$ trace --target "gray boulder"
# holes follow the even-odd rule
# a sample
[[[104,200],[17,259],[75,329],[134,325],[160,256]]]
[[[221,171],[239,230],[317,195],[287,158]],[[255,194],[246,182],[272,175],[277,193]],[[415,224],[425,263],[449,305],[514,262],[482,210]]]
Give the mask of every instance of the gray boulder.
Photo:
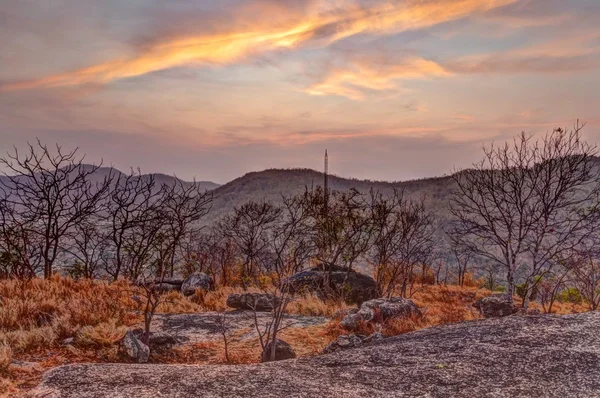
[[[120,347],[122,352],[130,359],[135,361],[138,363],[144,363],[148,362],[150,351],[148,346],[138,339],[132,331],[128,331],[123,338],[120,343]]]
[[[323,298],[334,296],[343,298],[349,304],[360,304],[366,301],[379,297],[375,280],[369,276],[358,272],[333,265],[320,265],[310,269],[302,271],[291,276],[283,281],[282,288],[293,294],[308,292],[315,293]]]
[[[186,339],[182,337],[177,337],[165,332],[161,331],[151,332],[150,333],[148,341],[148,345],[153,348],[169,348],[175,345],[180,344],[186,341]],[[143,340],[144,330],[140,328],[132,330],[132,332],[137,339],[141,341]]]
[[[340,322],[340,324],[344,329],[349,330],[357,330],[362,322],[368,322],[372,321],[375,317],[375,312],[373,309],[366,307],[362,307],[356,311],[348,313]]]
[[[264,293],[244,293],[240,294],[230,294],[227,299],[226,304],[228,307],[241,310],[254,310],[260,312],[265,312],[272,311],[274,306],[277,306],[281,303],[281,299],[270,294]]]
[[[358,347],[369,343],[384,340],[385,336],[377,331],[369,336],[357,335],[356,334],[344,335],[339,336],[337,340],[329,344],[323,349],[322,353],[325,354]]]
[[[416,316],[422,316],[421,312],[412,300],[399,297],[392,297],[388,299],[382,299],[384,298],[370,300],[361,304],[361,310],[371,309],[377,313],[381,317],[382,321],[393,318]]]
[[[191,275],[182,283],[181,288],[181,292],[186,296],[190,296],[194,294],[197,289],[201,289],[209,291],[215,290],[213,279],[208,275],[204,273],[200,272],[201,273],[195,273]]]
[[[279,339],[275,339],[275,361],[290,359],[297,357],[292,347],[288,343],[284,341]],[[262,362],[267,362],[271,361],[271,351],[273,346],[273,342],[269,342],[266,346],[262,354]]]
[[[398,297],[393,297],[389,299],[375,299],[364,302],[358,310],[350,312],[341,320],[340,325],[345,329],[351,331],[358,331],[361,322],[370,322],[381,323],[393,318],[405,318],[415,316],[422,316],[421,312],[412,300]]]
[[[482,315],[486,318],[494,318],[507,316],[515,313],[519,310],[515,306],[512,298],[510,295],[500,294],[481,298],[474,303],[473,307],[477,308]]]

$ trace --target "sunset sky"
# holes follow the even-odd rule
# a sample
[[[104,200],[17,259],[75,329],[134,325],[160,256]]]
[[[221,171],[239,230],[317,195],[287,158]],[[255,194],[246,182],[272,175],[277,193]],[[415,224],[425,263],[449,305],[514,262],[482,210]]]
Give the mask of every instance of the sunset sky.
[[[522,131],[541,134],[555,127],[571,127],[578,118],[588,123],[583,133],[590,142],[600,141],[600,1],[594,0],[183,0],[1,0],[0,5],[0,152],[38,138],[47,143],[80,148],[90,159],[125,169],[139,165],[144,172],[157,172],[224,183],[247,172],[275,167],[306,167],[320,169],[325,148],[329,150],[331,172],[344,176],[390,180],[399,180],[446,174],[481,158],[481,144],[503,141]]]

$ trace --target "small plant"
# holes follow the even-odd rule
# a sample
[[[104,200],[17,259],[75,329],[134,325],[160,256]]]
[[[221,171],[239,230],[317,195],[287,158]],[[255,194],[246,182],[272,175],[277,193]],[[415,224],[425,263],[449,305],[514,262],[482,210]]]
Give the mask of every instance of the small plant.
[[[77,339],[76,340],[78,345],[86,346],[107,347],[111,346],[121,340],[127,331],[126,327],[117,325],[116,320],[101,323],[96,326],[86,326],[82,328],[77,335]]]
[[[576,288],[572,287],[567,287],[558,294],[557,298],[559,302],[566,303],[581,304],[583,301],[580,291]]]

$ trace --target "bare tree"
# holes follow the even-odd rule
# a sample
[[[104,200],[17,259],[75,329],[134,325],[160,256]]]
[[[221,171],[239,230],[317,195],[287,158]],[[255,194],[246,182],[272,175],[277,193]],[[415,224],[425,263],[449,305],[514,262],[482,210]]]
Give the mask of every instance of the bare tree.
[[[162,190],[163,191],[162,198],[159,202],[161,209],[161,216],[164,229],[161,241],[161,246],[160,255],[161,261],[168,269],[168,274],[172,277],[174,273],[176,262],[176,256],[185,236],[197,230],[199,221],[208,214],[213,197],[211,193],[201,188],[200,184],[195,181],[189,183],[185,183],[176,178],[172,185],[163,185]]]
[[[83,164],[84,157],[78,157],[77,150],[67,151],[57,145],[53,151],[39,141],[34,144],[28,144],[26,152],[22,153],[16,149],[0,160],[6,171],[5,178],[0,181],[1,188],[0,206],[13,212],[12,221],[19,225],[14,229],[28,238],[33,239],[41,245],[40,255],[43,263],[44,278],[49,278],[52,274],[54,265],[66,236],[72,228],[90,216],[98,212],[111,183],[112,176],[110,172],[101,179],[95,177],[101,166]]]
[[[574,284],[578,289],[587,306],[590,311],[596,311],[600,306],[600,264],[595,256],[589,253],[585,256],[580,258],[579,264],[573,268]]]
[[[280,281],[285,277],[297,272],[301,270],[310,258],[314,256],[315,252],[314,242],[310,238],[311,231],[310,224],[306,222],[309,215],[308,209],[302,205],[302,201],[301,197],[284,197],[281,216],[271,229],[269,236],[270,253],[272,254],[273,267],[277,274]]]
[[[413,279],[413,270],[416,264],[426,264],[433,253],[433,237],[437,229],[437,223],[435,214],[425,208],[425,203],[423,198],[419,201],[405,199],[402,192],[394,191],[393,195],[387,198],[380,194],[372,194],[371,216],[374,228],[374,240],[371,250],[371,259],[377,266],[376,278],[381,294],[390,297],[394,294],[399,284],[401,295],[406,296]]]
[[[243,281],[245,285],[261,270],[261,260],[269,246],[269,240],[268,235],[269,231],[280,218],[282,213],[280,208],[268,202],[258,202],[250,201],[234,209],[233,214],[226,215],[219,223],[218,227],[220,232],[224,237],[232,240],[236,245],[243,258]]]
[[[197,271],[206,273],[212,277],[214,283],[223,286],[229,285],[233,279],[234,269],[239,253],[236,246],[231,239],[222,236],[218,228],[214,225],[208,228],[208,232],[200,231],[196,231],[186,236],[181,247],[184,266],[184,275],[190,275]]]
[[[464,250],[459,246],[453,245],[451,249],[456,261],[457,275],[457,281],[460,287],[464,286],[465,278],[468,268],[469,263],[473,260],[473,252],[469,250]]]
[[[497,147],[484,148],[485,158],[471,169],[456,173],[453,177],[458,189],[451,198],[451,211],[455,219],[450,232],[455,244],[467,251],[500,264],[506,271],[508,288],[507,294],[514,294],[516,273],[520,267],[527,267],[525,285],[529,291],[535,289],[541,276],[550,270],[554,260],[575,247],[586,237],[595,212],[588,209],[597,196],[600,178],[598,171],[594,166],[595,147],[583,142],[580,137],[581,126],[577,125],[572,131],[557,129],[547,135],[540,141],[533,141],[532,137],[521,133],[512,143]],[[523,306],[527,308],[530,294],[526,294]]]
[[[97,216],[93,216],[88,219],[76,225],[71,232],[63,250],[71,255],[75,260],[75,264],[70,267],[71,274],[76,277],[93,278],[97,276],[97,272],[102,264],[107,260],[109,249],[109,242],[106,235],[102,230],[102,218]]]
[[[161,195],[153,175],[142,176],[140,170],[132,171],[127,175],[120,174],[115,180],[109,196],[107,213],[108,235],[113,253],[111,261],[107,263],[106,272],[115,280],[119,278],[127,266],[131,271],[131,242],[135,240],[135,229],[144,229],[144,225],[153,222],[157,216],[155,209],[155,205]]]

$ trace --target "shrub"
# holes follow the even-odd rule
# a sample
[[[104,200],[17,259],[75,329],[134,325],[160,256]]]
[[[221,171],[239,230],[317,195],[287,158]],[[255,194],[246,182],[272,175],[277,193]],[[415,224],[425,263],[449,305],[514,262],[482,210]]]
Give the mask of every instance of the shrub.
[[[118,326],[116,320],[112,320],[110,321],[101,323],[95,326],[84,326],[77,334],[76,339],[77,345],[88,346],[105,347],[110,346],[118,342],[123,338],[127,331],[127,328],[123,326]]]
[[[566,303],[581,304],[583,300],[580,292],[577,288],[569,287],[564,289],[557,295],[557,299],[559,302]]]

